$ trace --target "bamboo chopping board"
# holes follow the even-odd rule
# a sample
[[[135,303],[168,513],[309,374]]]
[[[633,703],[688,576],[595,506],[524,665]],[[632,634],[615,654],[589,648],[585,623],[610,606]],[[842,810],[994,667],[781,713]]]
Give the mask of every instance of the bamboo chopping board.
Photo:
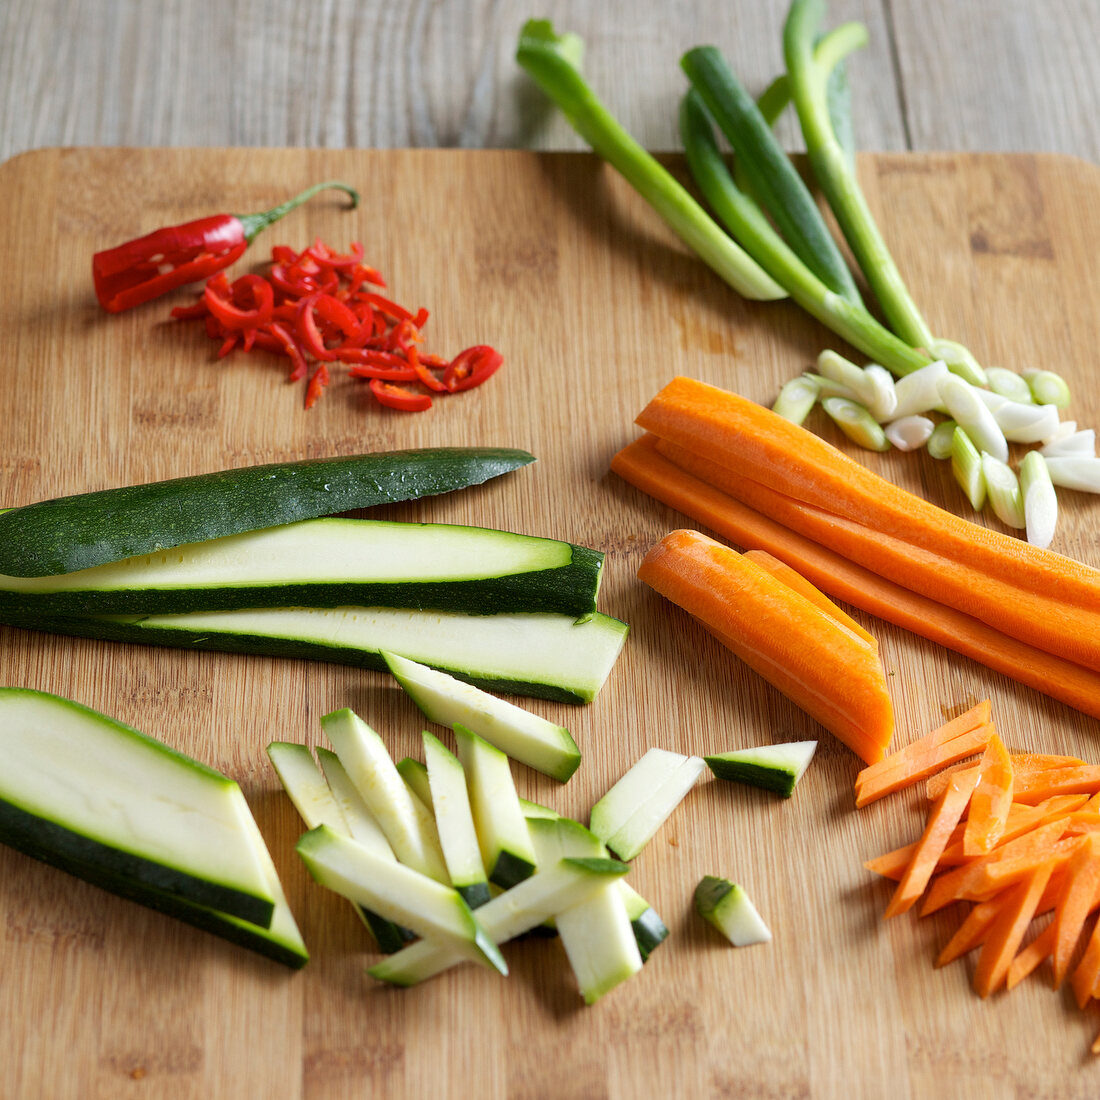
[[[35,151],[0,166],[0,246],[7,410],[0,420],[0,501],[11,506],[56,495],[259,462],[424,445],[469,444],[526,447],[537,464],[475,490],[385,509],[387,518],[472,523],[570,539],[608,552],[601,608],[631,623],[632,637],[600,698],[584,709],[533,702],[531,708],[572,728],[585,759],[566,787],[517,767],[519,792],[583,819],[592,803],[649,745],[698,754],[781,740],[822,738],[817,757],[790,803],[741,786],[702,781],[636,863],[630,880],[662,914],[672,934],[637,977],[586,1010],[556,940],[531,940],[508,947],[509,979],[464,966],[409,992],[379,987],[362,973],[372,957],[351,908],[313,884],[292,851],[300,825],[265,759],[268,740],[319,741],[319,715],[349,704],[384,734],[396,757],[419,751],[420,716],[383,675],[312,663],[114,645],[0,629],[0,683],[47,689],[103,710],[225,771],[243,784],[314,958],[298,974],[4,849],[0,850],[0,1091],[2,1097],[383,1097],[924,1096],[1095,1097],[1100,1070],[1085,1053],[1100,1024],[1038,978],[986,1003],[971,993],[967,961],[937,972],[930,963],[960,919],[955,912],[881,922],[888,887],[862,870],[862,860],[912,838],[922,817],[915,792],[853,811],[854,756],[633,577],[643,553],[667,529],[691,524],[608,474],[610,455],[636,434],[632,417],[674,373],[689,374],[763,402],[834,339],[788,303],[746,304],[682,248],[623,184],[591,156],[510,152],[92,149]],[[219,360],[199,327],[167,323],[168,302],[109,318],[96,307],[88,275],[91,252],[159,226],[223,210],[260,210],[316,179],[348,179],[366,200],[351,214],[332,195],[266,232],[249,255],[258,264],[273,244],[361,240],[398,300],[432,309],[425,346],[446,353],[483,341],[502,349],[507,365],[489,384],[414,416],[380,410],[354,381],[338,379],[310,412],[278,363],[260,354]],[[1095,366],[1100,339],[1100,174],[1086,163],[1051,156],[865,156],[860,170],[886,236],[936,331],[965,341],[986,364],[1053,367],[1070,379],[1081,424],[1100,422]],[[881,641],[903,743],[988,694],[1009,747],[1100,758],[1099,723],[933,645],[862,616]],[[723,874],[743,883],[774,932],[773,944],[735,951],[692,913],[691,891],[704,873]],[[926,456],[862,455],[867,464],[943,506],[963,507],[947,471]],[[1100,512],[1067,493],[1056,548],[1100,566]]]

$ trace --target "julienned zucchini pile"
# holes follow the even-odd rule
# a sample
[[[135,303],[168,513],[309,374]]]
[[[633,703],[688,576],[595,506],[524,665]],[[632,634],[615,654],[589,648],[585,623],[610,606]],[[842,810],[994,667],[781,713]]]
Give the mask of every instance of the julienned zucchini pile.
[[[595,611],[604,555],[563,541],[473,527],[321,517],[326,513],[416,497],[478,483],[533,460],[525,451],[435,449],[235,470],[48,501],[0,514],[0,621],[25,628],[133,642],[310,658],[383,669],[382,651],[399,653],[486,687],[572,702],[588,702],[598,693],[624,642],[627,626]]]
[[[176,917],[293,967],[302,967],[309,959],[269,854],[238,785],[220,773],[115,720],[71,700],[29,689],[0,687],[0,841],[120,895]]]

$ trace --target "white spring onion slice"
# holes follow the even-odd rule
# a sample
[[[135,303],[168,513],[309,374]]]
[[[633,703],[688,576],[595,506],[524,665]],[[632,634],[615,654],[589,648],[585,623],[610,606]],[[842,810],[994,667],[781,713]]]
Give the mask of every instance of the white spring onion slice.
[[[1055,436],[1050,438],[1041,449],[1041,453],[1046,457],[1095,457],[1095,431],[1091,429],[1074,431],[1061,436]]]
[[[1100,493],[1100,458],[1085,456],[1064,456],[1044,458],[1049,475],[1054,485],[1075,490],[1093,493]]]
[[[855,391],[845,384],[834,379],[811,372],[804,372],[803,377],[817,385],[820,397],[835,396],[855,401],[859,400],[858,396]]]
[[[891,446],[882,427],[865,407],[851,400],[840,397],[827,397],[822,400],[822,407],[848,438],[858,445],[866,449],[877,451],[889,450]]]
[[[970,351],[963,345],[951,340],[939,338],[933,340],[927,350],[933,359],[942,359],[950,364],[950,369],[956,374],[975,385],[980,386],[986,385],[986,375],[984,370]]]
[[[948,368],[942,360],[938,360],[899,379],[895,382],[896,405],[893,414],[894,419],[923,413],[938,408],[941,404],[939,393],[939,383],[948,375]]]
[[[1022,529],[1026,526],[1023,500],[1018,479],[1014,472],[1007,464],[996,459],[987,453],[981,455],[982,471],[986,486],[987,500],[995,515],[1007,526],[1017,529]]]
[[[986,372],[990,389],[997,394],[1002,395],[1015,402],[1029,404],[1033,402],[1033,397],[1027,380],[1015,372],[1001,367],[987,367]]]
[[[1043,445],[1047,445],[1065,438],[1076,433],[1078,429],[1076,421],[1072,420],[1061,421],[1056,431],[1053,434],[1042,441]]]
[[[1041,548],[1048,548],[1053,538],[1057,522],[1058,506],[1056,493],[1048,471],[1046,461],[1038,451],[1030,451],[1020,464],[1020,487],[1023,501],[1027,542]]]
[[[802,424],[817,401],[819,394],[819,387],[811,378],[800,376],[786,383],[782,388],[772,408],[773,412],[787,420],[798,425]]]
[[[961,426],[957,426],[953,433],[951,455],[952,472],[957,482],[963,490],[975,511],[980,511],[986,500],[986,487],[981,456],[974,444]]]
[[[940,383],[939,392],[951,416],[965,433],[977,450],[986,452],[1003,462],[1007,462],[1009,455],[1007,442],[991,411],[979,396],[980,391],[957,376],[948,374]]]
[[[867,406],[872,415],[880,422],[896,418],[897,399],[895,382],[888,370],[876,363],[871,363],[864,367],[862,372],[865,378]]]
[[[821,377],[845,388],[849,392],[836,394],[856,401],[865,406],[878,421],[891,419],[897,402],[893,379],[890,373],[876,363],[862,369],[834,351],[824,350],[818,356],[817,367]]]
[[[1052,404],[1060,408],[1067,408],[1071,401],[1071,393],[1068,385],[1062,377],[1054,372],[1046,370],[1024,370],[1023,375],[1029,386],[1034,400],[1041,404]]]
[[[1047,438],[1056,431],[1059,420],[1059,410],[1054,404],[1022,404],[1011,400],[992,413],[1007,440],[1020,443],[1037,443]]]
[[[933,434],[935,427],[934,423],[926,417],[918,415],[911,415],[893,421],[885,427],[885,436],[893,446],[902,451],[911,451],[924,446]]]
[[[926,444],[926,448],[931,457],[940,460],[951,459],[954,433],[957,426],[955,421],[947,419],[936,425]]]

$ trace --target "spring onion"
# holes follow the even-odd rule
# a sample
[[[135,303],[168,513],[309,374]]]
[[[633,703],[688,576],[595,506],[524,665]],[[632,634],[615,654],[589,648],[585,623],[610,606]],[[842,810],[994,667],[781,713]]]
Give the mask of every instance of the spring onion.
[[[927,442],[926,448],[931,457],[938,460],[945,460],[952,457],[954,435],[957,425],[955,421],[948,419],[937,424]]]
[[[1043,458],[1051,479],[1054,485],[1079,491],[1094,493],[1100,493],[1100,458],[1085,456],[1062,456]]]
[[[999,367],[988,367],[986,371],[987,381],[991,390],[1016,402],[1025,403],[1030,403],[1034,400],[1031,389],[1025,378],[1013,371]]]
[[[986,487],[988,503],[997,517],[1007,526],[1017,529],[1022,529],[1026,526],[1023,500],[1018,479],[1011,467],[985,452],[981,457],[982,473]]]
[[[975,511],[980,511],[986,500],[986,487],[982,465],[981,455],[962,427],[956,426],[952,436],[951,460],[952,472],[958,484],[963,490]]]
[[[1071,401],[1071,393],[1068,385],[1062,377],[1056,373],[1048,370],[1024,370],[1023,375],[1029,386],[1034,400],[1041,404],[1052,404],[1060,408],[1067,408]]]
[[[772,408],[773,412],[796,424],[802,424],[817,401],[820,391],[818,385],[811,379],[803,376],[792,379],[783,386]]]
[[[817,386],[820,397],[832,396],[845,398],[852,401],[859,402],[859,395],[850,387],[836,379],[812,372],[805,372],[801,377]]]
[[[896,404],[892,416],[898,418],[920,414],[940,408],[939,383],[948,375],[948,368],[944,360],[938,360],[895,381]]]
[[[1059,415],[1057,407],[1052,404],[1024,404],[1010,400],[992,413],[1006,439],[1012,442],[1032,444],[1048,438],[1057,430]]]
[[[818,370],[823,377],[843,386],[880,421],[891,419],[897,404],[894,382],[889,373],[874,363],[863,369],[833,351],[826,350],[819,354],[817,361]]]
[[[1074,430],[1064,435],[1051,437],[1040,450],[1044,457],[1070,457],[1075,456],[1094,457],[1096,453],[1095,431],[1091,429],[1078,431]],[[1076,426],[1074,422],[1066,422],[1072,424]]]
[[[1009,455],[1007,442],[992,413],[979,395],[978,389],[956,376],[948,374],[941,382],[939,388],[940,396],[950,415],[959,425],[978,450],[987,452],[1003,462],[1007,462]]]
[[[894,420],[885,427],[885,435],[888,441],[900,451],[909,451],[918,449],[926,444],[932,436],[935,426],[931,420],[921,415],[911,415]]]
[[[869,450],[880,451],[889,450],[891,445],[882,427],[863,405],[843,397],[824,397],[821,403],[824,410],[839,427],[846,436],[859,446]]]
[[[1048,547],[1053,539],[1057,521],[1058,506],[1056,493],[1043,457],[1038,451],[1031,451],[1025,456],[1020,465],[1019,479],[1024,511],[1027,542],[1042,548]]]
[[[787,297],[785,290],[718,226],[665,168],[636,142],[600,101],[579,71],[584,42],[574,34],[556,35],[549,20],[529,20],[521,31],[516,60],[559,107],[576,130],[596,152],[614,166],[667,223],[672,230],[736,291],[749,299],[772,300]]]

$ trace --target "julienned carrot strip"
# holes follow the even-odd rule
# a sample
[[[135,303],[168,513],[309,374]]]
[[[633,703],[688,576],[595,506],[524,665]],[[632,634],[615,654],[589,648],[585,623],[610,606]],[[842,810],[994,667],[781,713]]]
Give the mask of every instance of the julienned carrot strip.
[[[905,766],[883,772],[857,787],[856,806],[860,808],[886,795],[908,787],[928,777],[944,766],[983,751],[995,735],[995,727],[991,722],[945,743],[933,747],[923,756],[915,757]]]
[[[978,856],[990,853],[1004,832],[1013,799],[1013,766],[1008,752],[1000,738],[994,734],[987,745],[979,766],[979,779],[970,804],[963,844],[964,855]]]
[[[1012,960],[1035,913],[1038,904],[1052,872],[1050,864],[1043,864],[1034,869],[1024,881],[1007,893],[1004,906],[991,926],[982,947],[974,977],[974,987],[981,997],[986,998],[1004,984]]]
[[[1006,988],[1010,990],[1031,973],[1052,953],[1055,941],[1055,926],[1051,924],[1045,928],[1026,946],[1020,950],[1010,964],[1006,979]]]
[[[1084,762],[1072,757],[1038,754],[1013,754],[1010,758],[1012,763],[1014,776],[1014,792],[1018,789],[1023,789],[1023,783],[1032,783],[1040,772],[1083,766]],[[977,765],[966,762],[955,765],[929,778],[926,784],[926,795],[929,801],[934,801],[941,793],[949,775],[954,771]],[[1028,804],[1036,804],[1043,800],[1027,799]],[[1013,800],[1020,802],[1026,801],[1017,797]]]
[[[1065,600],[1095,609],[1100,601],[1100,571],[1004,534],[967,521],[889,483],[809,431],[736,394],[680,376],[662,389],[636,419],[641,428],[715,460],[742,475],[765,483],[780,492],[960,562],[967,562],[988,576],[1013,576],[1020,585],[1044,594],[1056,584]]]
[[[1017,801],[1032,804],[1059,794],[1087,793],[1091,795],[1100,790],[1100,765],[1082,765],[1059,768],[1051,768],[1031,773],[1023,772],[1018,774],[1014,796]]]
[[[833,601],[791,567],[766,551],[757,549],[745,550],[744,557],[758,565],[817,606],[832,619],[870,646],[877,649],[877,640],[857,622],[836,605]]]
[[[644,436],[617,452],[610,466],[624,480],[745,548],[764,548],[796,570],[829,595],[955,651],[1100,719],[1100,674],[1052,656],[1020,640],[1008,636],[979,621],[886,580],[750,509],[729,495],[682,471],[655,451],[656,437]]]
[[[924,757],[930,750],[991,721],[991,702],[986,699],[916,740],[892,753],[878,763],[864,768],[856,777],[857,788],[873,777],[900,767],[907,767],[912,760]]]
[[[942,798],[936,803],[929,816],[925,830],[917,844],[913,857],[885,911],[885,917],[889,918],[907,911],[924,892],[950,836],[965,811],[977,781],[977,777],[971,778],[960,775],[950,783]]]
[[[724,466],[711,454],[699,453],[675,442],[659,438],[655,449],[678,466],[800,534],[826,546],[850,560],[906,588],[972,616],[1001,631],[1068,660],[1100,672],[1100,592],[1088,608],[1062,599],[1057,577],[1051,577],[1045,590],[1021,587],[1015,574],[986,574],[965,563],[938,554],[924,546],[908,542],[800,500],[753,479],[753,473]]]
[[[1001,907],[994,901],[980,903],[972,907],[966,918],[939,954],[934,965],[938,968],[945,966],[982,944],[999,912]]]
[[[1098,919],[1089,937],[1085,951],[1071,978],[1071,983],[1078,1007],[1083,1009],[1090,999],[1096,995],[1098,982],[1100,982],[1100,919]]]
[[[1094,834],[1085,838],[1067,865],[1065,887],[1055,911],[1054,926],[1055,944],[1053,952],[1054,983],[1056,988],[1060,986],[1068,970],[1073,953],[1080,939],[1083,927],[1100,884],[1100,835]]]
[[[866,761],[880,759],[893,733],[893,713],[878,655],[813,604],[742,555],[698,532],[682,530],[670,533],[651,549],[639,570],[639,578],[695,617],[732,651],[848,745]]]

